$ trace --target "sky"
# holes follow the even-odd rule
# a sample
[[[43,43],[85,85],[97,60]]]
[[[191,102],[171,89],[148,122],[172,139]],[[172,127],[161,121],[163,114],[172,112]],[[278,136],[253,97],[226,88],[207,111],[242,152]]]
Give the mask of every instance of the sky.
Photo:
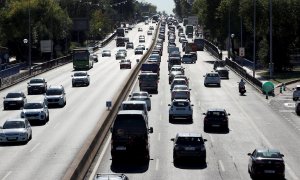
[[[173,10],[175,7],[175,5],[174,0],[137,0],[140,2],[150,3],[156,6],[157,7],[157,11],[164,11],[168,14],[173,14]]]

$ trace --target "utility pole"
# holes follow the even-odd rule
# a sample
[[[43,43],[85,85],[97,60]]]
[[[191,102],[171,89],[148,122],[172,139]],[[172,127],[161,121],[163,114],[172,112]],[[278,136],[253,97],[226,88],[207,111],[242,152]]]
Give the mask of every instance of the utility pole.
[[[274,69],[273,60],[273,45],[272,30],[273,32],[272,28],[273,30],[272,25],[272,0],[269,0],[270,12],[270,29],[269,27],[270,33],[270,66],[269,64],[270,78],[274,77],[273,76],[273,67]]]
[[[254,10],[254,15],[253,13],[254,18],[253,23],[253,77],[255,78],[256,62],[256,0],[253,0]]]

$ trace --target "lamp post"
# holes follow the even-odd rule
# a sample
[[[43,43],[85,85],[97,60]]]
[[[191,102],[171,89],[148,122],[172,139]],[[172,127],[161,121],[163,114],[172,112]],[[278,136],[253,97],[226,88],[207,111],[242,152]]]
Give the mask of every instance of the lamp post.
[[[253,24],[253,77],[255,78],[256,62],[256,0],[253,0],[253,5],[254,7],[253,12],[254,10],[253,14],[254,12],[253,17],[254,15]]]
[[[231,9],[230,4],[229,6],[228,9],[229,7],[228,12],[228,43],[227,47],[228,53],[228,59],[230,59],[230,38],[231,30],[230,26],[231,22],[230,23],[231,16],[230,18],[231,15],[231,11],[230,13]]]
[[[234,46],[234,40],[235,34],[231,34],[231,55],[233,60],[235,60]]]
[[[24,39],[23,42],[26,44],[28,41],[28,59],[29,73],[31,76],[31,11],[30,0],[28,0],[28,31],[29,35],[28,36],[28,40]]]
[[[273,64],[273,46],[272,31],[273,31],[272,28],[273,30],[272,23],[272,0],[269,0],[270,16],[269,14],[270,18],[269,16],[270,20],[270,29],[269,27],[270,33],[270,51],[269,49],[270,53],[269,51],[270,55],[270,63],[269,68],[270,78],[274,77],[273,76],[274,65]]]

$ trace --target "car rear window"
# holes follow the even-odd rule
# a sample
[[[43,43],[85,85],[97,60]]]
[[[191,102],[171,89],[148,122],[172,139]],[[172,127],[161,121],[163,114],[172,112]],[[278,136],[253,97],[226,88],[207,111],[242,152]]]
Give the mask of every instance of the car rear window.
[[[6,97],[7,98],[17,98],[22,97],[20,93],[8,93]]]
[[[212,74],[207,74],[207,77],[218,77],[218,74],[214,74],[216,73]]]
[[[4,123],[3,128],[4,129],[10,129],[21,128],[25,128],[25,126],[24,122],[20,121],[8,121]]]
[[[268,158],[281,158],[281,156],[279,152],[267,151],[263,152],[259,152],[257,153],[257,157]]]
[[[226,116],[225,112],[221,111],[208,111],[207,113],[207,117],[225,117]]]
[[[185,107],[189,105],[189,102],[173,102],[173,105],[179,107]]]
[[[203,141],[201,137],[178,137],[176,143],[176,144],[183,145],[199,145],[203,144]]]

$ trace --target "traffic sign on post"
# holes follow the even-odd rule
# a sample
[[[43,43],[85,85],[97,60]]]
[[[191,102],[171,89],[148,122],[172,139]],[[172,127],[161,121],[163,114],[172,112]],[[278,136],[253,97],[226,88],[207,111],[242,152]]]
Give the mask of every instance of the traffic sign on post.
[[[239,50],[239,55],[240,57],[244,57],[245,55],[245,48],[244,47],[240,47]]]

